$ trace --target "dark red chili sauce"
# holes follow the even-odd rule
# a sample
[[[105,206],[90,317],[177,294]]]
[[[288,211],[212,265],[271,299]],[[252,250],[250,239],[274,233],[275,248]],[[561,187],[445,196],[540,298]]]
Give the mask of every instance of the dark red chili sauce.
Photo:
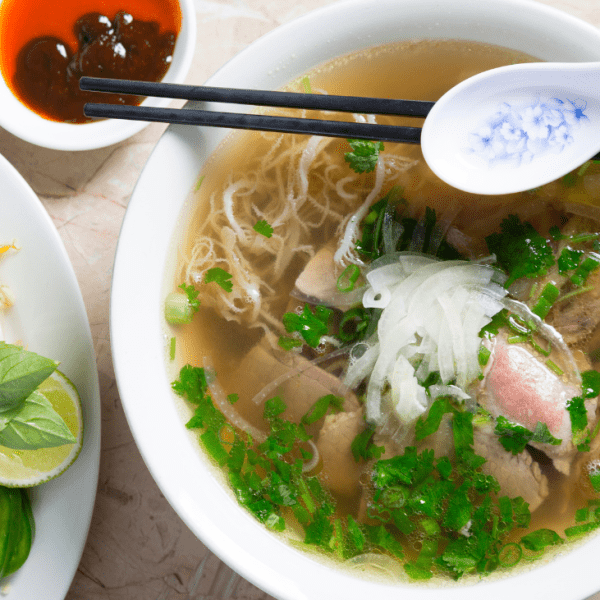
[[[134,96],[79,91],[79,78],[83,75],[102,77],[158,81],[162,79],[170,65],[176,39],[181,27],[181,13],[176,0],[5,0],[0,3],[0,68],[5,81],[21,102],[47,119],[73,123],[82,123],[90,120],[83,115],[83,105],[87,102],[106,102],[124,104],[139,104],[142,99]]]

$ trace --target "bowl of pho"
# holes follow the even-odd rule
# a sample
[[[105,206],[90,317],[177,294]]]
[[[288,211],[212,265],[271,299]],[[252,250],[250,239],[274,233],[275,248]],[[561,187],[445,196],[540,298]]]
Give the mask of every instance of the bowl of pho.
[[[600,382],[600,164],[587,163],[563,179],[519,195],[476,196],[448,187],[427,168],[418,146],[292,135],[171,126],[158,144],[134,192],[123,225],[115,263],[111,310],[111,336],[119,391],[136,441],[158,485],[186,524],[216,554],[247,579],[277,598],[467,598],[543,595],[578,600],[600,589],[595,557],[600,550],[600,422],[598,417]],[[536,61],[600,61],[600,34],[594,27],[547,6],[521,0],[351,0],[332,5],[290,23],[255,42],[213,76],[208,85],[432,100],[472,74],[508,64]],[[503,134],[512,144],[528,144],[573,125],[586,108],[570,97],[560,111],[542,93],[527,113],[527,140],[507,124]],[[415,124],[398,117],[309,113],[310,118],[347,119],[392,124]],[[293,116],[288,108],[264,112]],[[202,108],[228,110],[214,103]]]

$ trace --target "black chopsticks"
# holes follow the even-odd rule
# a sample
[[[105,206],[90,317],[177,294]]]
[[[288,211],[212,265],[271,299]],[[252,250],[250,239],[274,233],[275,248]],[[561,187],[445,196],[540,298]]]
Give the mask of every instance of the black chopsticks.
[[[81,90],[158,97],[164,97],[189,100],[208,101],[263,106],[321,110],[327,111],[406,116],[415,117],[426,117],[435,102],[408,100],[301,93],[199,86],[89,77],[80,77],[80,86]]]
[[[81,77],[80,85],[81,90],[192,100],[275,107],[299,108],[337,112],[396,115],[424,118],[432,108],[434,102],[295,93],[272,91],[236,89],[97,78]],[[85,115],[91,117],[149,121],[181,124],[281,132],[420,144],[421,129],[417,127],[406,127],[339,121],[333,121],[223,112],[215,112],[188,108],[178,109],[110,104],[87,103],[84,108]]]

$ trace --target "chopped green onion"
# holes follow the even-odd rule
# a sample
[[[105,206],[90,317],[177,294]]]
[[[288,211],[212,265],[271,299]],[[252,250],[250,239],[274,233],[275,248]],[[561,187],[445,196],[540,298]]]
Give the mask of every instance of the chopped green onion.
[[[549,358],[546,362],[546,365],[555,373],[560,376],[564,375],[564,371],[558,367],[558,365],[551,360]]]
[[[205,175],[202,175],[198,180],[194,189],[196,191],[198,191],[200,188],[205,178]]]
[[[498,557],[499,564],[504,567],[511,567],[517,564],[521,559],[523,552],[521,545],[516,543],[508,543],[501,548]]]
[[[557,286],[552,283],[548,283],[544,288],[536,304],[532,309],[532,312],[537,315],[542,319],[546,317],[552,306],[559,296],[560,292]]]
[[[175,359],[176,353],[176,338],[171,336],[170,341],[170,353],[169,351],[170,359],[171,361]]]
[[[179,292],[175,292],[168,294],[165,300],[165,318],[167,322],[174,325],[191,323],[193,317],[194,311],[191,305],[187,294]]]
[[[577,175],[580,177],[584,175],[584,174],[590,166],[591,165],[591,161],[588,161],[582,165],[577,172]]]
[[[593,254],[589,254],[577,268],[570,279],[573,284],[577,286],[582,286],[585,282],[590,273],[600,266],[600,256]]]
[[[360,275],[360,271],[359,267],[355,264],[349,264],[344,270],[338,278],[336,284],[338,291],[345,293],[353,290],[356,283]]]
[[[312,90],[309,78],[308,76],[304,76],[301,80],[301,83],[304,90],[304,93],[311,94],[313,93]]]
[[[600,522],[590,522],[585,524],[580,525],[576,525],[565,529],[564,532],[566,537],[570,538],[585,534],[596,529],[600,526]]]
[[[480,365],[481,366],[485,366],[488,362],[491,355],[491,351],[486,347],[482,345],[481,344],[478,354],[478,361]]]
[[[338,337],[344,342],[348,342],[355,341],[362,338],[366,333],[370,323],[370,313],[362,307],[356,307],[345,312],[340,321],[338,333]]]
[[[222,445],[217,434],[211,428],[199,436],[205,448],[211,457],[222,467],[227,461],[229,455]]]

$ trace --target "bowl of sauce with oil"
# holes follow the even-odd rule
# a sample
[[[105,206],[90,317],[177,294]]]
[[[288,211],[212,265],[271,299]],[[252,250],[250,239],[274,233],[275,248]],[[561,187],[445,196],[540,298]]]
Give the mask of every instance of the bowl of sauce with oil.
[[[4,106],[0,114],[0,126],[28,142],[58,150],[83,150],[107,146],[132,136],[148,124],[141,122],[121,122],[110,120],[93,120],[84,116],[83,105],[88,102],[167,106],[171,100],[82,91],[79,87],[80,76],[87,76],[180,83],[185,80],[194,53],[196,16],[192,0],[63,0],[59,3],[33,0],[0,0],[0,105]]]

